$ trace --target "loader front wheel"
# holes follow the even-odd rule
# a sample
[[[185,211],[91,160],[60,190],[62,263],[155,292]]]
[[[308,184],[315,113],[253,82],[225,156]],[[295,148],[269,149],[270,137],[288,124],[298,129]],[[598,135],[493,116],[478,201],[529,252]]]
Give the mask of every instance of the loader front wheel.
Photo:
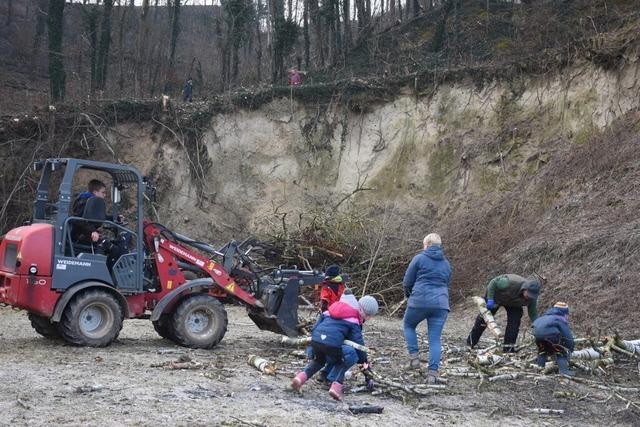
[[[209,349],[212,348],[220,342],[226,333],[228,321],[226,311],[221,303],[214,297],[207,295],[196,295],[185,298],[178,306],[173,315],[173,326],[174,342],[185,347]]]
[[[60,328],[63,338],[68,342],[74,345],[80,346],[103,347],[108,345],[116,339],[122,327],[123,317],[122,310],[116,299],[110,293],[100,290],[89,290],[74,297],[65,309],[60,324]]]
[[[48,318],[32,313],[28,313],[28,317],[33,328],[37,333],[46,338],[53,339],[60,339],[61,335],[60,331],[57,325],[50,322]]]
[[[153,321],[153,326],[155,330],[162,338],[170,340],[174,340],[173,326],[171,316],[170,314],[163,314],[157,321]]]

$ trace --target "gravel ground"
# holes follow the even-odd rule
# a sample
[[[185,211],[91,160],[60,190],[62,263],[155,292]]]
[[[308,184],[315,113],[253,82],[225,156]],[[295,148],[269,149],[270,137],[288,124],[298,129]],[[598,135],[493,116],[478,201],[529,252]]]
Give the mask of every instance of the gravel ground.
[[[498,383],[481,382],[477,379],[450,378],[446,390],[425,398],[405,402],[393,396],[348,393],[341,404],[329,398],[326,388],[312,381],[305,386],[301,395],[287,390],[290,379],[305,363],[277,343],[278,335],[258,330],[240,307],[227,307],[229,314],[229,331],[220,345],[209,351],[184,349],[156,336],[150,322],[142,320],[127,320],[118,341],[107,348],[78,348],[42,338],[33,331],[25,314],[5,308],[0,309],[0,425],[208,425],[407,425],[411,424],[428,425],[458,424],[463,425],[601,425],[612,422],[618,425],[640,425],[640,412],[610,393],[553,376],[537,382],[526,380]],[[400,320],[378,317],[367,324],[366,333],[376,371],[388,377],[403,375],[403,367],[406,362]],[[471,315],[453,312],[446,326],[444,342],[448,348],[461,345],[471,323]],[[245,363],[249,354],[257,354],[277,362],[279,372],[274,376],[264,375]],[[200,370],[172,370],[151,366],[175,360],[185,355],[205,366]],[[353,415],[348,412],[349,405],[366,403],[383,406],[384,413]],[[621,369],[611,377],[620,382],[638,382],[638,371]],[[532,414],[530,408],[565,409],[564,414],[552,416]],[[552,397],[555,390],[574,391],[579,398],[561,400]],[[353,378],[346,385],[346,389],[361,384],[360,378]],[[421,376],[409,374],[409,381],[421,381]],[[640,396],[625,395],[628,399],[640,401]]]

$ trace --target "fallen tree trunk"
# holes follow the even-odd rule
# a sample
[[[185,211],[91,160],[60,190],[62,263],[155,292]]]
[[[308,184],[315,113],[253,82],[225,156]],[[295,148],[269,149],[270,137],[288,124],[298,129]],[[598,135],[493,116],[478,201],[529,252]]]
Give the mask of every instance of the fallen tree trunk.
[[[519,377],[519,373],[510,373],[508,374],[503,374],[494,376],[489,378],[489,382],[503,381],[506,380],[514,380],[518,378]]]
[[[633,354],[640,354],[640,340],[619,340],[618,343],[623,349]]]
[[[585,349],[577,351],[572,352],[571,357],[572,359],[585,360],[596,360],[602,358],[602,354],[595,349],[591,348],[587,348],[589,349]]]
[[[497,339],[501,339],[503,335],[502,331],[495,320],[495,319],[491,312],[487,309],[486,305],[486,301],[481,297],[473,296],[472,299],[476,305],[487,326],[490,331]]]

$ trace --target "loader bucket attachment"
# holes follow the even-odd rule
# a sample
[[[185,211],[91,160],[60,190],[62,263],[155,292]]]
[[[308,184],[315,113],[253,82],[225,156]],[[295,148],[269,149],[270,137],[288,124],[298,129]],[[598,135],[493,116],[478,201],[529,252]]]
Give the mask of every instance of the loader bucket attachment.
[[[267,294],[263,299],[266,301],[264,309],[251,308],[248,315],[261,330],[268,330],[276,333],[294,337],[299,335],[298,321],[298,304],[299,280],[295,278],[290,278],[287,282],[284,288],[272,289],[271,292],[264,292]]]

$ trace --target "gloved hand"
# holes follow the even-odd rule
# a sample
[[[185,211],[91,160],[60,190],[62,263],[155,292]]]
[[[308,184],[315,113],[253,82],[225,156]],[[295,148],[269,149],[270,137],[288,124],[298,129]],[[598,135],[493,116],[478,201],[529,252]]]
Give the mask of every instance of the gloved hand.
[[[488,299],[486,305],[487,309],[492,310],[494,309],[495,303],[493,299]]]

